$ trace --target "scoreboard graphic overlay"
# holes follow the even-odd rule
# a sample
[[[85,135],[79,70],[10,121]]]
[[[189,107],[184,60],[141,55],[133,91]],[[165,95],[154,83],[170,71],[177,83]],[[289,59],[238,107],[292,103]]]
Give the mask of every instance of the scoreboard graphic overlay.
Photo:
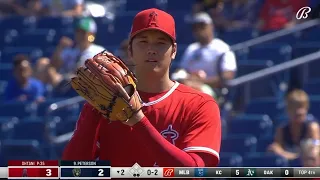
[[[202,178],[320,178],[320,167],[308,168],[296,168],[290,167],[286,168],[268,167],[241,167],[219,168],[200,168],[178,167],[142,167],[137,163],[130,167],[111,167],[110,162],[108,161],[54,161],[56,160],[48,161],[31,161],[9,161],[8,167],[0,167],[0,179],[101,179],[124,178]]]

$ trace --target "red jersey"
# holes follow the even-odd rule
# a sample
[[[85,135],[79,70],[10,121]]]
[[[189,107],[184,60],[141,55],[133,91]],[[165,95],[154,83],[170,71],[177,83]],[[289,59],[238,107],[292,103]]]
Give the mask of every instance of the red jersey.
[[[147,102],[143,108],[143,112],[146,116],[143,121],[150,122],[155,129],[160,134],[159,138],[165,139],[173,145],[181,150],[182,153],[205,153],[215,160],[211,165],[216,166],[219,161],[219,155],[221,140],[221,129],[220,114],[218,106],[212,97],[176,82],[174,86],[169,91],[160,93],[151,93],[139,92],[142,100]],[[101,160],[110,160],[112,166],[119,167],[130,167],[137,162],[140,166],[149,167],[157,165],[163,167],[167,165],[158,163],[164,157],[151,151],[146,138],[150,138],[147,133],[144,137],[139,136],[137,131],[141,131],[141,128],[147,128],[145,123],[139,122],[132,127],[125,125],[118,121],[110,123],[88,104],[86,104],[83,109],[79,118],[76,129],[72,138],[66,148],[62,159],[75,160],[85,160],[94,159],[97,157]]]
[[[286,24],[290,22],[295,16],[299,9],[305,6],[307,6],[307,1],[305,0],[266,0],[263,6],[261,11],[260,18],[264,21],[263,30],[278,30],[284,28]]]

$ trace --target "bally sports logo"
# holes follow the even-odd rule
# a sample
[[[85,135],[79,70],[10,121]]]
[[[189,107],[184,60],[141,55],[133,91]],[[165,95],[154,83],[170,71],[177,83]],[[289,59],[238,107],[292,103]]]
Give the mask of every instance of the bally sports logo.
[[[174,168],[163,168],[163,177],[174,177]]]
[[[296,14],[296,19],[300,19],[298,20],[303,19],[307,19],[308,18],[308,14],[311,12],[311,8],[306,6],[307,7],[304,7],[300,8]]]

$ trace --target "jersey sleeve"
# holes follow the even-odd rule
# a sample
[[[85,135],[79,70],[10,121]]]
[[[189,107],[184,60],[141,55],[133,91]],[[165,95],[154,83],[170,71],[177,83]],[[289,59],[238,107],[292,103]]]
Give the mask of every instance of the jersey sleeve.
[[[237,69],[236,57],[235,56],[233,52],[229,51],[230,52],[226,52],[223,58],[222,65],[222,71],[236,71]]]
[[[211,154],[214,159],[217,165],[219,161],[219,156],[221,141],[221,124],[219,107],[214,100],[210,100],[201,104],[196,108],[200,108],[192,116],[189,122],[190,124],[186,130],[182,138],[181,149],[186,152],[199,152]]]
[[[97,131],[99,123],[100,115],[91,105],[87,104],[85,104],[82,110],[78,120],[76,124],[76,126],[72,136],[63,153],[63,155],[62,159],[65,160],[94,160],[96,155],[97,149]]]

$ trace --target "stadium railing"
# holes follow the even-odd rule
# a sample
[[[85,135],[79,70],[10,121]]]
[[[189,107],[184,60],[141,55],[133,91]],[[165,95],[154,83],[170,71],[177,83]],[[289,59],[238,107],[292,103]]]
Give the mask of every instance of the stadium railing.
[[[247,41],[232,45],[231,48],[232,51],[236,51],[241,50],[248,48],[252,46],[258,45],[266,42],[274,40],[283,36],[285,36],[298,32],[314,27],[320,25],[320,19],[316,19],[314,20],[310,20],[303,23],[297,25],[291,28],[284,29],[258,37]]]
[[[316,52],[312,53],[295,59],[267,68],[254,72],[242,76],[225,82],[226,86],[229,87],[235,87],[249,83],[253,81],[259,80],[259,79],[268,77],[268,76],[281,72],[285,71],[289,69],[309,63],[316,60],[320,60],[320,50]],[[307,76],[307,74],[306,70],[304,71],[303,72],[303,76]]]
[[[75,96],[77,97],[74,97],[67,99],[57,102],[50,104],[47,110],[46,115],[49,116],[50,116],[52,112],[53,114],[53,112],[58,110],[69,106],[74,104],[78,104],[85,101],[85,99],[80,96]]]
[[[235,93],[235,89],[239,88],[243,88],[243,105],[251,100],[250,92],[252,88],[251,83],[261,78],[268,77],[269,75],[273,75],[290,69],[294,67],[306,65],[308,63],[319,58],[318,53],[314,53],[309,56],[302,57],[274,66],[255,72],[250,73],[236,78],[228,82],[224,82],[226,88],[221,92],[225,92],[225,96],[230,99],[224,104],[224,110],[227,112],[232,109],[232,105],[230,103],[232,100]],[[315,27],[320,25],[320,19],[313,19],[315,20],[310,20],[290,28],[285,29],[274,32],[240,43],[231,46],[229,50],[234,52],[238,51],[245,51],[249,48],[258,45],[272,41],[282,37],[301,32],[310,28]],[[303,74],[305,75],[308,74],[308,68],[304,68]]]
[[[79,104],[86,101],[85,100],[85,99],[80,96],[75,96],[77,97],[74,97],[57,102],[50,104],[47,110],[46,115],[47,118],[50,118],[52,114],[53,113],[61,109],[66,108],[72,105]],[[69,141],[73,133],[74,132],[70,132],[59,136],[53,137],[51,137],[51,143],[52,145],[64,143],[64,142]]]

